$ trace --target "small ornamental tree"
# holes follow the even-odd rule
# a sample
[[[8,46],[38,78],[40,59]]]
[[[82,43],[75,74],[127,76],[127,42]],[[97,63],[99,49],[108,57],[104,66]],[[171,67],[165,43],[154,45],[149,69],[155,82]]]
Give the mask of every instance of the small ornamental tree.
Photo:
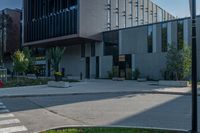
[[[27,73],[31,72],[29,73],[34,73],[35,63],[35,59],[33,55],[31,50],[29,48],[25,48],[24,47],[23,52],[25,56],[28,60],[29,61],[27,70],[26,71]]]
[[[167,54],[166,59],[167,57],[166,68],[164,74],[166,79],[171,80],[182,80],[190,78],[191,68],[191,49],[188,47],[183,47],[183,48],[179,50],[172,45],[171,45]]]
[[[16,51],[12,57],[13,60],[14,70],[15,71],[19,74],[19,73],[23,73],[23,75],[28,68],[29,62],[24,53],[18,50],[19,51]]]
[[[48,58],[50,61],[53,68],[54,72],[59,72],[59,66],[63,53],[64,55],[65,49],[66,48],[60,47],[54,47],[50,49],[49,48],[48,54]]]

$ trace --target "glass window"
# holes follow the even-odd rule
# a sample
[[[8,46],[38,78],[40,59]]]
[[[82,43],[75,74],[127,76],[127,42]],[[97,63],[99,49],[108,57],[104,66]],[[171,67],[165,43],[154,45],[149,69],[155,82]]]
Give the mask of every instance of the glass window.
[[[29,6],[28,5],[28,10],[26,10],[25,14],[30,14],[25,16],[24,20],[26,20],[27,25],[24,30],[26,31],[30,31],[31,32],[27,32],[28,36],[25,40],[26,42],[35,41],[52,37],[56,37],[66,35],[72,34],[76,34],[78,30],[77,23],[77,0],[44,0],[40,4],[39,0],[30,0],[32,1],[27,1]],[[25,18],[29,16],[29,19]]]
[[[152,53],[153,51],[153,25],[149,25],[151,26],[148,26],[148,37],[147,35],[148,39],[147,37],[148,44],[147,42],[148,48],[147,46],[148,53]]]
[[[111,31],[113,32],[109,32],[103,33],[104,49],[104,53],[105,57],[107,55],[119,55],[119,42],[118,35],[118,31]]]
[[[162,52],[167,52],[168,48],[167,41],[167,23],[163,23],[162,26]]]
[[[85,57],[85,44],[84,44],[82,45],[81,46],[81,57]]]
[[[184,30],[183,20],[179,21],[178,20],[177,29],[177,42],[178,46],[177,47],[178,49],[182,49],[184,45],[184,35],[183,31],[184,33],[183,28]]]
[[[95,43],[91,43],[91,56],[94,57],[95,55]]]

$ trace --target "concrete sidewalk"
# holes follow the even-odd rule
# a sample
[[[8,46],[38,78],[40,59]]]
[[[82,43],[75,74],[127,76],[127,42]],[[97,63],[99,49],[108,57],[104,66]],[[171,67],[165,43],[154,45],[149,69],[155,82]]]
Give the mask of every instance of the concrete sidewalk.
[[[164,86],[160,86],[156,85],[159,83],[155,82],[147,82],[127,81],[122,81],[102,80],[87,80],[89,81],[85,81],[77,83],[70,83],[71,87],[67,88],[57,88],[49,87],[46,85],[35,86],[21,87],[8,88],[4,88],[0,90],[0,97],[18,97],[35,96],[39,96],[60,95],[79,94],[98,93],[118,93],[122,92],[133,93],[154,93],[179,94],[184,95],[189,94],[191,93],[190,88],[191,87],[182,88],[168,87]]]

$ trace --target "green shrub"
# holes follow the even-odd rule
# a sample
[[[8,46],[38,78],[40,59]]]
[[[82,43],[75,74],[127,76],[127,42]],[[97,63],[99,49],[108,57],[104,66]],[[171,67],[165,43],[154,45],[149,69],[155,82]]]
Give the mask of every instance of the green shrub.
[[[28,69],[29,61],[28,59],[23,52],[24,51],[18,51],[20,50],[16,51],[12,57],[14,66],[14,70],[18,73],[23,73]]]
[[[50,48],[48,51],[48,57],[47,55],[48,59],[49,60],[50,60],[52,67],[54,71],[55,72],[59,72],[59,65],[61,61],[62,57],[62,56],[64,53],[66,48],[64,47],[65,48],[61,47],[52,47],[54,48]]]
[[[114,78],[113,77],[113,73],[111,71],[107,71],[108,77],[110,79]]]
[[[112,79],[114,77],[118,77],[119,75],[119,67],[117,66],[113,66],[112,71],[107,71],[108,77],[110,79]]]
[[[166,57],[167,59],[166,66],[167,67],[160,72],[165,80],[181,80],[188,79],[192,76],[190,75],[191,73],[191,48],[185,47],[182,48],[184,49],[179,49],[179,50],[172,45],[171,45]]]
[[[132,80],[132,69],[130,68],[126,68],[126,79],[128,80]]]
[[[119,77],[119,66],[113,66],[113,70],[112,68],[113,73],[113,77]]]

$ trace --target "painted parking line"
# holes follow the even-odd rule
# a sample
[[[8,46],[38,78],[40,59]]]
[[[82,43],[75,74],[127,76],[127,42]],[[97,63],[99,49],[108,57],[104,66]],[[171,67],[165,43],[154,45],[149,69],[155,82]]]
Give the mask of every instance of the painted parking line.
[[[15,124],[20,123],[20,120],[16,119],[7,119],[9,120],[4,120],[0,121],[0,125],[4,125]]]
[[[0,114],[0,118],[9,118],[14,117],[14,114],[8,113],[4,113],[6,114]]]
[[[0,133],[14,133],[18,132],[27,131],[27,128],[24,126],[17,126],[13,127],[1,128],[0,129]]]

